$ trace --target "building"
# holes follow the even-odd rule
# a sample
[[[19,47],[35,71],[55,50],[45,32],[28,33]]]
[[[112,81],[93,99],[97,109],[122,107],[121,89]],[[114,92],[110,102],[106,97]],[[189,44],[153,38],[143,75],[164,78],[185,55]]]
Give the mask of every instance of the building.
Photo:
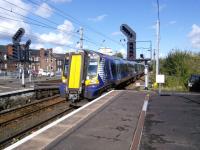
[[[30,49],[30,56],[29,56],[31,63],[29,66],[31,69],[37,72],[40,69],[42,69],[47,71],[58,72],[56,71],[61,72],[64,61],[65,54],[61,54],[53,53],[53,49],[47,49],[41,48],[40,50],[32,49]],[[7,46],[1,45],[0,46],[0,70],[12,71],[16,71],[18,69],[19,63],[11,60],[9,58],[5,57],[7,54]]]
[[[10,70],[16,70],[17,64],[16,62],[12,61],[8,61],[7,54],[7,47],[9,46],[0,45],[0,69],[1,71]]]
[[[62,70],[63,65],[64,61],[64,56],[65,58],[66,54],[59,54],[53,53],[53,57],[56,61],[56,65],[55,65],[57,72],[61,72]]]

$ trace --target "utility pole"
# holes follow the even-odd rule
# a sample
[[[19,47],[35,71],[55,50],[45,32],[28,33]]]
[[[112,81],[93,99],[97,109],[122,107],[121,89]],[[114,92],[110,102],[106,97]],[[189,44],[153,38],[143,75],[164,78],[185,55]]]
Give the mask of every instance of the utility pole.
[[[160,38],[160,25],[159,10],[159,0],[157,0],[157,10],[158,8],[157,13],[157,33],[156,31],[157,39],[157,47],[156,62],[156,75],[160,74],[159,73],[159,52]]]
[[[83,49],[83,28],[81,26],[79,31],[80,35],[80,49]]]

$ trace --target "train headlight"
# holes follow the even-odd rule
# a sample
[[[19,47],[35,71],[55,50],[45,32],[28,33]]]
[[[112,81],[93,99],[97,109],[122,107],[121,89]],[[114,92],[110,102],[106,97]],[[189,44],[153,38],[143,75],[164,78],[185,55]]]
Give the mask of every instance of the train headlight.
[[[67,79],[66,78],[62,78],[62,83],[65,83],[66,85]]]
[[[62,82],[65,83],[66,83],[66,79],[63,79]]]
[[[92,78],[94,79],[87,79],[85,82],[86,87],[87,86],[90,85],[99,84],[99,82],[97,78]]]
[[[62,79],[62,83],[65,83],[66,85],[67,79],[65,76],[61,76],[63,77],[60,79]]]

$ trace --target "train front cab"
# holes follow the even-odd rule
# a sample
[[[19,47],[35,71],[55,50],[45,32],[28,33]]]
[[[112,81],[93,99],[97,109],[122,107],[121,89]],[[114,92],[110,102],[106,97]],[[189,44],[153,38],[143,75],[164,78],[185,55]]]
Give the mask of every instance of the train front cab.
[[[69,59],[68,79],[66,83],[66,93],[68,100],[72,101],[73,102],[80,101],[78,100],[82,97],[89,99],[93,99],[96,98],[99,94],[99,90],[102,85],[102,81],[98,73],[99,67],[100,58],[98,54],[97,54],[93,52],[82,51],[84,52],[75,53],[71,53]]]
[[[72,101],[73,102],[77,100],[79,100],[83,88],[82,83],[84,79],[84,59],[85,59],[83,51],[78,53],[70,53],[69,58],[68,78],[66,86],[66,92],[68,99]]]

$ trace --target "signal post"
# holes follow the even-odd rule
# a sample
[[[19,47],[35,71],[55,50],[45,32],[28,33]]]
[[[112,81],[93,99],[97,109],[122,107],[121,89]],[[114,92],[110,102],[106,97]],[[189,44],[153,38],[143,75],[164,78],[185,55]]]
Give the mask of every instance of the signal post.
[[[19,75],[20,73],[19,77],[19,79],[22,73],[22,86],[25,87],[25,81],[24,77],[25,78],[24,74],[25,66],[27,69],[27,63],[30,63],[29,56],[29,47],[31,43],[31,42],[30,38],[25,44],[26,45],[22,45],[20,44],[22,36],[24,35],[25,31],[23,28],[19,28],[17,32],[16,32],[12,38],[12,44],[9,44],[7,48],[7,52],[9,60],[17,62],[19,65],[19,71],[20,69]]]
[[[152,59],[144,59],[143,53],[141,56],[140,54],[141,58],[142,59],[136,59],[136,35],[135,31],[131,29],[132,28],[127,25],[127,24],[123,24],[120,26],[120,30],[127,38],[127,60],[139,62],[144,62],[145,66],[144,72],[145,74],[145,90],[148,90],[148,81],[149,83],[148,78],[149,78],[148,75],[148,66],[147,62],[151,60]]]

